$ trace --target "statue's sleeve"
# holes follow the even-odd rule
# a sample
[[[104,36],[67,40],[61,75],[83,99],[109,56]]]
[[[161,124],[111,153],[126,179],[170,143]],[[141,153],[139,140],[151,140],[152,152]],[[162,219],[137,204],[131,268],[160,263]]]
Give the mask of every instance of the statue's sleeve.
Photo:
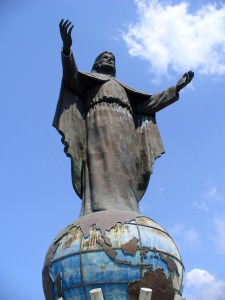
[[[63,82],[65,86],[75,94],[77,95],[81,95],[83,90],[83,89],[80,78],[80,74],[78,71],[78,69],[72,52],[71,51],[69,55],[65,55],[62,50],[61,55],[63,70]]]
[[[136,114],[134,116],[136,125],[136,129],[138,141],[139,155],[140,157],[138,171],[138,196],[139,202],[144,194],[148,186],[149,181],[152,170],[153,165],[156,159],[160,157],[165,152],[161,138],[156,121],[155,114],[150,115]]]
[[[176,90],[175,86],[169,88],[164,91],[152,95],[147,99],[143,101],[139,101],[135,103],[134,102],[133,108],[135,112],[143,114],[150,115],[160,110],[173,103],[179,99],[179,95]]]
[[[136,129],[138,138],[138,145],[139,149],[140,161],[138,171],[138,197],[140,201],[145,192],[147,188],[152,171],[152,167],[156,159],[164,153],[164,149],[163,145],[156,121],[155,113],[167,106],[178,100],[178,94],[176,91],[176,87],[172,87],[164,91],[150,96],[150,95],[143,97],[137,97],[133,103],[132,108],[133,108],[136,125]]]
[[[63,77],[60,92],[60,94],[54,118],[53,125],[58,131],[62,136],[62,142],[65,146],[64,150],[67,156],[71,157],[71,162],[72,180],[73,186],[76,192],[81,199],[82,195],[82,178],[83,164],[85,160],[86,148],[85,139],[86,135],[85,122],[85,117],[82,96],[80,92],[79,74],[75,65],[75,62],[72,55],[66,56],[62,54],[63,73]]]

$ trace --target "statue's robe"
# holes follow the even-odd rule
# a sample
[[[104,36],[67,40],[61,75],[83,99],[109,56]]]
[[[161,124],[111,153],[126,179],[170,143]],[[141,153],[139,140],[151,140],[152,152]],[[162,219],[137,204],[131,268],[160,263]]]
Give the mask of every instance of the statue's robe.
[[[82,200],[81,215],[102,210],[114,209],[129,210],[139,212],[138,204],[147,188],[154,160],[164,153],[163,146],[157,126],[155,117],[155,113],[178,99],[177,87],[172,87],[160,93],[149,95],[135,90],[118,81],[114,77],[94,72],[88,73],[78,72],[72,53],[66,56],[62,53],[63,77],[60,95],[53,124],[62,136],[62,141],[65,145],[65,152],[71,158],[72,166],[72,181],[75,191]]]

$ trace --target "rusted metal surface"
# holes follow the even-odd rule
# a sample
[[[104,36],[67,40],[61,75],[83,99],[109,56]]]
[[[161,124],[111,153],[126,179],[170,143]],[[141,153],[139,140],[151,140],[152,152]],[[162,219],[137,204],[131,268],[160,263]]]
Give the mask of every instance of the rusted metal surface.
[[[145,287],[151,288],[153,290],[152,295],[152,300],[174,300],[174,291],[172,283],[171,277],[167,278],[162,269],[155,269],[157,270],[146,272],[144,275],[140,280],[136,280],[132,282],[129,283],[128,288],[128,294],[129,300],[137,300],[139,295],[140,289],[140,288]]]
[[[158,230],[154,228],[146,227],[139,226],[140,234],[142,237],[142,247],[150,247],[150,249],[154,251],[155,248],[158,251],[162,251],[165,253],[174,255],[176,257],[180,257],[180,255],[177,248],[172,239],[165,231]],[[144,232],[146,233],[142,236],[143,231]]]
[[[103,239],[97,241],[102,247],[105,251],[111,258],[115,259],[116,255],[116,251],[111,248],[110,246],[105,243]]]
[[[96,229],[101,229],[99,230],[103,233],[108,230],[109,230],[115,226],[115,224],[120,223],[122,224],[129,221],[133,220],[137,217],[141,217],[142,216],[140,213],[128,211],[113,209],[112,210],[106,211],[102,211],[98,212],[85,216],[80,217],[80,218],[73,223],[73,227],[74,226],[80,227],[84,236],[86,237],[89,235],[90,231],[90,227],[94,224],[95,224]]]
[[[133,238],[129,241],[126,243],[122,245],[122,251],[126,254],[128,254],[135,255],[138,247],[137,243],[138,241],[138,239],[134,237],[135,238]]]
[[[112,245],[110,238],[106,237],[108,236],[103,235],[104,243],[109,246],[111,247]]]
[[[178,269],[176,264],[170,257],[166,256],[164,256],[164,255],[160,253],[160,257],[167,262],[169,270],[172,272],[178,272]]]
[[[85,300],[86,300],[88,299],[88,295],[86,289],[84,287],[85,283],[84,282],[84,277],[82,265],[83,265],[82,250],[82,242],[83,240],[82,235],[80,235],[79,240],[80,244],[79,257],[79,264],[80,276],[82,288],[83,295]]]
[[[86,230],[89,225],[82,223],[88,216],[82,217],[71,226],[67,226],[67,235],[64,230],[60,239],[58,235],[55,243],[47,256],[48,276],[55,281],[59,273],[62,277],[63,284],[62,288],[63,294],[74,295],[71,293],[81,293],[83,299],[89,299],[88,296],[89,287],[101,287],[105,285],[109,288],[110,294],[114,289],[114,293],[119,293],[119,285],[121,289],[125,282],[129,283],[130,281],[141,280],[145,273],[150,273],[158,269],[163,269],[164,275],[172,281],[173,289],[180,293],[182,282],[183,266],[178,252],[171,237],[159,226],[152,220],[144,217],[144,221],[140,216],[136,217],[128,212],[114,212],[105,212],[108,216],[113,215],[122,214],[123,220],[128,219],[124,223],[120,222],[112,224],[99,221],[99,216],[102,212],[96,213],[94,217],[90,215],[91,221],[96,222],[91,224],[88,233],[83,234],[81,227]],[[47,288],[50,289],[49,294],[53,292],[55,284],[53,283]],[[107,294],[107,289],[103,287],[103,291]],[[109,283],[104,285],[104,280]],[[127,299],[120,296],[120,299]],[[90,219],[86,222],[90,224]],[[109,224],[112,226],[110,229]]]
[[[147,252],[151,249],[148,247],[142,246],[140,250],[140,254],[142,258],[146,258],[147,256]]]
[[[150,218],[145,216],[140,216],[142,217],[136,217],[137,223],[140,225],[150,227],[161,230],[161,231],[165,231],[160,225]],[[150,225],[150,221],[151,219],[151,223]]]

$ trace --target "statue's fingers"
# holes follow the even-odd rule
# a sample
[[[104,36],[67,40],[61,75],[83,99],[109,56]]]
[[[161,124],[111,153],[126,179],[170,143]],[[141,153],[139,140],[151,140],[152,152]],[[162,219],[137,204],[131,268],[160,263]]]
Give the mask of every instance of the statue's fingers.
[[[59,24],[60,29],[64,21],[64,19],[61,19],[60,23]]]
[[[70,21],[67,19],[63,24],[63,25],[65,28]]]
[[[67,20],[63,22],[60,28],[61,34],[65,37],[67,34],[67,26],[70,21],[67,19]]]
[[[68,33],[68,34],[72,34],[71,33],[74,27],[74,25],[73,25],[69,28]]]
[[[187,82],[189,79],[189,73],[187,73],[189,72],[185,73],[185,81]]]
[[[185,81],[187,78],[187,73],[184,73],[182,77]]]
[[[187,79],[188,83],[190,83],[194,75],[195,74],[191,71],[189,71],[188,74],[188,78]]]
[[[70,26],[72,22],[70,20],[69,23],[68,22],[66,26],[65,27],[67,31]]]

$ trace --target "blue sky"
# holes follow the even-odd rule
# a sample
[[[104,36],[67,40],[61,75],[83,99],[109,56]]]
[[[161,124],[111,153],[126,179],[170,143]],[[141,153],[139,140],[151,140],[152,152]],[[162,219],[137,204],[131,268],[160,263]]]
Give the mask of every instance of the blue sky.
[[[73,191],[70,176],[70,162],[63,152],[60,136],[51,125],[59,92],[61,77],[61,63],[60,59],[61,43],[58,27],[61,18],[69,18],[74,23],[73,38],[73,50],[80,70],[89,71],[96,55],[105,50],[111,51],[116,55],[117,69],[117,77],[131,86],[149,93],[154,93],[175,84],[185,71],[191,69],[196,72],[192,85],[183,91],[178,102],[158,113],[157,119],[166,152],[155,164],[149,187],[141,203],[141,211],[147,216],[155,220],[172,235],[179,248],[186,270],[184,295],[187,300],[225,300],[225,294],[225,134],[225,98],[225,5],[220,1],[182,1],[82,0],[47,1],[5,0],[0,5],[1,45],[0,49],[1,65],[1,113],[0,125],[2,146],[0,150],[1,164],[0,172],[1,180],[1,258],[0,271],[2,300],[37,300],[44,299],[41,280],[42,265],[49,245],[59,231],[78,217],[81,203]]]

